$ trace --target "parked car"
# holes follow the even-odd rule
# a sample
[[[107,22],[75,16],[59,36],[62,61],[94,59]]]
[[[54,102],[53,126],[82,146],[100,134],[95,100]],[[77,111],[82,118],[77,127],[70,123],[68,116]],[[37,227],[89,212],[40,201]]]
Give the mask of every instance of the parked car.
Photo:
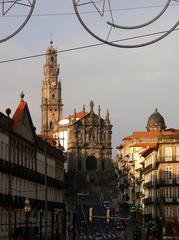
[[[115,225],[116,230],[120,231],[124,231],[125,229],[125,227],[122,222],[117,222],[116,227]]]
[[[104,201],[103,204],[104,208],[105,208],[107,209],[111,207],[110,201]]]
[[[89,192],[80,192],[76,194],[78,195],[76,196],[80,197],[81,195],[81,197],[85,196],[89,196]]]

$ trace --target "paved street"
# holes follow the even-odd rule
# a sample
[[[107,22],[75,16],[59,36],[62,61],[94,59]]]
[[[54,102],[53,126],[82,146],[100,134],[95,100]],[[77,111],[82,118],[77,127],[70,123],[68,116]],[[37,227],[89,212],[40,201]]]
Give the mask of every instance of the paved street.
[[[117,230],[115,226],[112,223],[112,219],[108,224],[105,218],[106,214],[106,210],[103,205],[103,202],[96,201],[92,201],[85,199],[87,200],[78,200],[77,204],[76,221],[76,239],[79,240],[85,240],[92,239],[90,240],[96,239],[95,236],[96,232],[98,232],[102,234],[103,239],[111,239],[132,240],[133,238],[133,232],[137,230],[141,230],[139,225],[137,225],[134,221],[130,220],[126,220],[126,229],[123,231]],[[118,217],[124,218],[128,217],[126,212],[120,209],[118,209],[117,214]],[[93,208],[93,218],[92,222],[89,221],[89,208]],[[110,209],[111,215],[113,211],[114,213],[114,209]],[[140,238],[143,239],[145,238]]]

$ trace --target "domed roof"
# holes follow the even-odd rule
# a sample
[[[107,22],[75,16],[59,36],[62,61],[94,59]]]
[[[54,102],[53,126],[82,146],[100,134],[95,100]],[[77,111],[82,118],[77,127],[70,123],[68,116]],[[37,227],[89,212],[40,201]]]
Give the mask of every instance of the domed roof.
[[[161,130],[166,128],[165,122],[163,117],[162,116],[158,111],[156,108],[154,112],[148,119],[147,127],[146,127],[148,131],[155,130]]]

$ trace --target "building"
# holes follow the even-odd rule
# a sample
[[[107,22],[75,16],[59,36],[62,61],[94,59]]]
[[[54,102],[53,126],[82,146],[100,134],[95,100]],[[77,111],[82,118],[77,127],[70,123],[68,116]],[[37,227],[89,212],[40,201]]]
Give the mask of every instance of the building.
[[[69,172],[68,176],[71,174],[70,180],[73,181],[72,178],[77,179],[78,174],[79,180],[72,185],[76,185],[75,190],[76,191],[80,190],[80,188],[86,188],[87,183],[105,184],[111,174],[112,166],[112,149],[111,145],[112,127],[109,116],[108,110],[105,119],[101,117],[101,110],[99,106],[97,115],[94,111],[94,104],[91,100],[90,107],[90,111],[86,113],[85,106],[81,112],[74,111],[74,113],[65,118],[62,117],[63,104],[62,103],[62,92],[61,83],[58,79],[59,71],[59,66],[57,63],[57,52],[52,43],[52,41],[46,51],[46,62],[44,66],[44,73],[45,79],[42,84],[42,96],[41,111],[42,115],[41,134],[46,134],[49,136],[53,136],[65,152],[66,156],[66,164],[65,168],[67,172]],[[82,184],[86,182],[86,186],[81,186],[78,182],[82,183]],[[77,185],[79,189],[76,189]]]
[[[123,202],[127,202],[140,208],[142,207],[143,203],[142,204],[143,189],[142,184],[143,186],[143,160],[141,154],[146,148],[153,147],[158,141],[158,137],[162,131],[166,128],[164,120],[160,113],[156,109],[153,114],[149,118],[147,124],[147,131],[137,131],[133,132],[130,136],[125,137],[117,148],[117,154],[118,164],[120,171],[121,176],[119,185],[121,192],[120,199],[121,203]],[[137,181],[137,186],[136,184]]]
[[[37,135],[31,117],[27,103],[24,100],[24,96],[22,92],[20,102],[12,118],[10,116],[11,110],[7,108],[6,112],[7,116],[0,112],[0,239],[8,240],[15,236],[17,238],[28,233],[32,235],[42,237],[46,232],[50,237],[55,236],[56,233],[63,235],[65,234],[65,218],[64,189],[64,157],[62,151],[55,146],[49,139]],[[48,226],[44,223],[48,218]]]
[[[55,137],[61,139],[62,134],[67,137],[63,139],[65,140],[67,139],[67,144],[63,146],[67,146],[67,151],[68,169],[69,173],[73,174],[77,173],[85,182],[97,185],[105,184],[111,175],[112,165],[112,151],[111,142],[112,126],[110,122],[109,116],[109,112],[107,112],[105,119],[102,118],[100,112],[100,105],[98,109],[98,115],[94,111],[94,104],[92,100],[90,103],[90,111],[86,113],[85,106],[81,112],[75,112],[64,121],[59,124],[58,130],[55,134]]]
[[[42,89],[41,110],[41,134],[44,134],[49,136],[53,136],[55,124],[56,124],[62,119],[63,109],[61,85],[61,81],[58,78],[60,69],[60,65],[57,62],[57,51],[53,46],[53,42],[51,41],[49,46],[46,50],[46,61],[44,65],[44,79],[42,83]]]
[[[175,237],[179,235],[179,130],[172,129],[161,133],[158,139],[158,143],[154,146],[147,149],[141,154],[144,160],[144,166],[143,170],[144,178],[144,195],[145,193],[144,202],[144,217],[148,222],[152,222],[161,226],[161,234]]]
[[[164,119],[156,109],[153,114],[148,118],[147,127],[147,131],[142,131],[134,132],[129,136],[123,139],[121,143],[117,148],[118,163],[121,175],[119,183],[121,199],[121,204],[126,202],[130,204],[130,209],[134,216],[139,215],[144,224],[147,224],[149,231],[155,224],[157,227],[158,240],[164,233],[169,236],[177,236],[179,228],[176,228],[179,218],[178,212],[179,208],[178,195],[179,186],[178,177],[178,172],[179,168],[178,163],[178,159],[179,151],[178,147],[179,139],[179,130],[171,129],[166,129],[166,127]]]

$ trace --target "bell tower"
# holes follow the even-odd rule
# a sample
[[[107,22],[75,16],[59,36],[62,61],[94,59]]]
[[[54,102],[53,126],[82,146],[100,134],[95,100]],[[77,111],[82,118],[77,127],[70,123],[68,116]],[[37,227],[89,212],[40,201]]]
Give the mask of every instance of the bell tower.
[[[57,51],[53,46],[53,42],[51,41],[49,46],[46,50],[46,61],[43,67],[44,75],[44,79],[42,83],[42,88],[41,109],[41,134],[48,135],[52,135],[55,126],[62,118],[63,105],[62,101],[61,92],[61,82],[62,81],[58,80],[60,66],[57,63]]]

